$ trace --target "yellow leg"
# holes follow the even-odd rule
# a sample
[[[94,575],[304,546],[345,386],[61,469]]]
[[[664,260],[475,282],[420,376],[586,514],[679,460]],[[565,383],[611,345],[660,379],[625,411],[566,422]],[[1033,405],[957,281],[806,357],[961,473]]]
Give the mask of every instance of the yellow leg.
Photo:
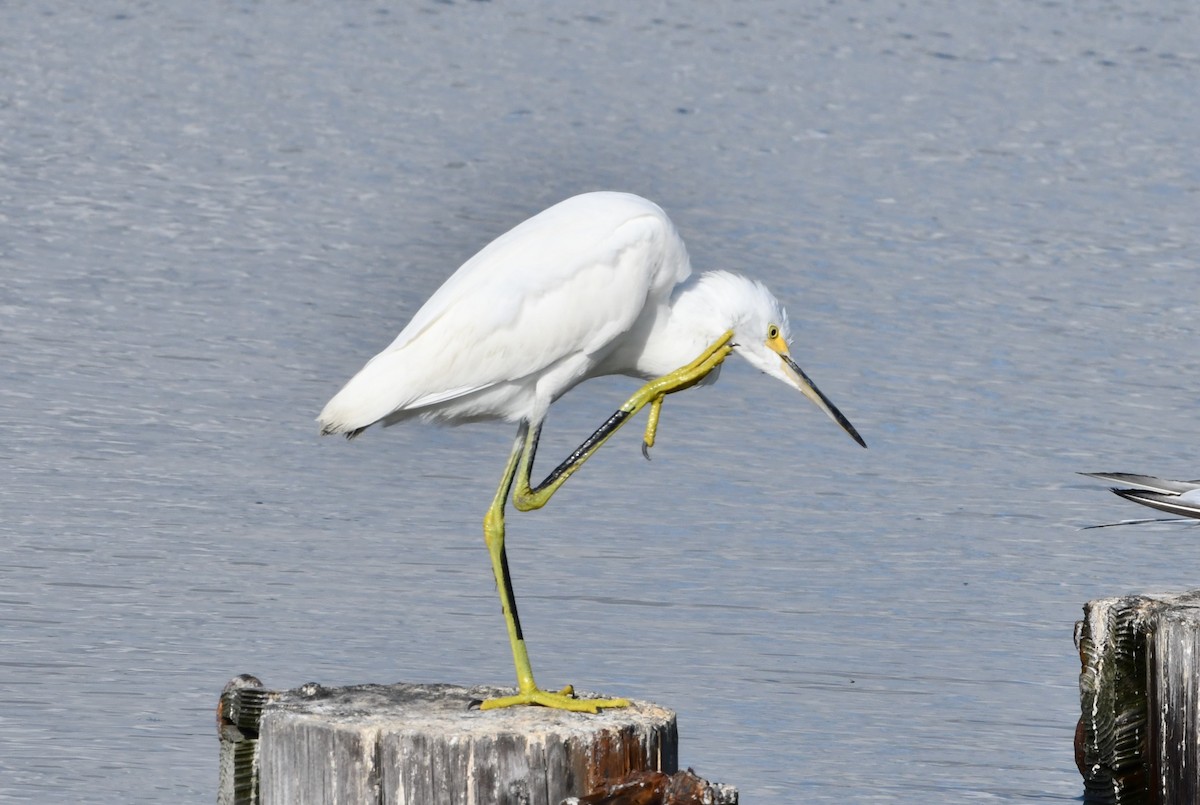
[[[628,699],[576,699],[570,686],[556,692],[539,689],[535,682],[517,612],[504,545],[505,534],[504,509],[520,457],[527,443],[523,431],[518,438],[508,462],[502,481],[484,519],[484,536],[489,552],[512,650],[518,684],[518,693],[513,696],[485,700],[480,709],[492,709],[516,705],[538,705],[574,711],[596,713],[602,708],[629,706]]]
[[[531,487],[530,478],[540,427],[531,428],[526,437],[526,446],[520,458],[515,478],[516,487],[513,493],[513,503],[519,511],[529,511],[543,507],[562,484],[575,472],[631,417],[647,405],[652,405],[643,447],[653,444],[664,396],[693,387],[722,363],[732,351],[733,331],[727,331],[691,363],[664,376],[646,383],[625,402],[612,417],[561,464],[536,488]]]
[[[630,417],[647,405],[652,407],[644,441],[644,449],[653,445],[658,419],[664,396],[688,388],[699,382],[719,365],[732,350],[732,331],[728,331],[690,364],[644,385],[599,429],[565,461],[536,489],[531,489],[529,479],[540,433],[540,426],[522,425],[507,464],[501,483],[484,519],[484,533],[500,597],[515,664],[518,686],[517,695],[486,700],[481,706],[482,710],[518,705],[538,705],[567,710],[596,713],[602,708],[629,706],[629,701],[624,699],[576,699],[570,685],[555,693],[541,689],[535,683],[516,607],[504,545],[505,535],[504,509],[511,490],[515,507],[523,511],[541,508],[561,485]]]

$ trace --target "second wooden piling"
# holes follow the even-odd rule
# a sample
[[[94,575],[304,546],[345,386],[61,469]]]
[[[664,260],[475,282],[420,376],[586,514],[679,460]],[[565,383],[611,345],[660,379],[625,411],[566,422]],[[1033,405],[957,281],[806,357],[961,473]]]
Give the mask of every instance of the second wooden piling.
[[[1088,805],[1196,805],[1200,798],[1200,591],[1181,594],[1128,596],[1093,600],[1084,607],[1085,617],[1076,626],[1076,641],[1082,664],[1080,679],[1081,715],[1075,755],[1085,782],[1084,802]]]

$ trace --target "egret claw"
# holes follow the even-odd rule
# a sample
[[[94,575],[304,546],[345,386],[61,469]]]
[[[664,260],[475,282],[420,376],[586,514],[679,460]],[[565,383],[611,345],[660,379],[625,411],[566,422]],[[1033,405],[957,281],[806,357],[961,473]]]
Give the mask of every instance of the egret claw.
[[[598,713],[601,709],[627,707],[632,703],[626,699],[581,699],[575,697],[573,688],[569,685],[557,692],[548,691],[537,688],[520,692],[512,696],[500,697],[485,700],[480,707],[481,711],[521,705],[533,705],[576,712]]]
[[[654,446],[657,428],[663,402],[665,395],[660,395],[651,401],[646,428],[642,445],[642,453],[646,460],[650,460],[649,449]]]

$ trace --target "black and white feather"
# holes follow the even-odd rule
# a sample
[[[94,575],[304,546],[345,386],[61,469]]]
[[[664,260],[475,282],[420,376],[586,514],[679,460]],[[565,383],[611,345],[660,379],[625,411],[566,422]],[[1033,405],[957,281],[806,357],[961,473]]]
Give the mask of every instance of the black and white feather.
[[[1200,519],[1200,480],[1180,481],[1129,473],[1080,473],[1088,476],[1120,485],[1112,487],[1111,491],[1121,497],[1167,513],[1183,517]]]

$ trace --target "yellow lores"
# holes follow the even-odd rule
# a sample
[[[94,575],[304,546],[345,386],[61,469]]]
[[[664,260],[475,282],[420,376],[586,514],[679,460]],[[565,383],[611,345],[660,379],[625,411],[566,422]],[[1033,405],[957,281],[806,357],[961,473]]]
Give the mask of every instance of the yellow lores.
[[[458,269],[415,315],[390,346],[371,359],[327,404],[318,418],[323,433],[355,436],[373,424],[393,425],[415,417],[442,423],[495,418],[517,423],[517,435],[500,484],[485,517],[484,530],[516,669],[517,694],[484,702],[485,709],[526,703],[586,712],[629,704],[625,699],[577,699],[569,686],[555,693],[536,686],[521,628],[505,552],[505,508],[510,495],[517,510],[540,509],[572,474],[634,414],[650,406],[642,452],[653,446],[665,396],[714,380],[718,367],[733,352],[761,371],[801,391],[865,448],[857,431],[790,358],[790,329],[783,307],[761,283],[722,270],[692,276],[685,247],[666,214],[650,201],[624,193],[599,192],[573,197],[537,215],[496,239]],[[603,375],[625,375],[648,381],[535,488],[530,480],[541,431],[550,405],[580,382]]]

